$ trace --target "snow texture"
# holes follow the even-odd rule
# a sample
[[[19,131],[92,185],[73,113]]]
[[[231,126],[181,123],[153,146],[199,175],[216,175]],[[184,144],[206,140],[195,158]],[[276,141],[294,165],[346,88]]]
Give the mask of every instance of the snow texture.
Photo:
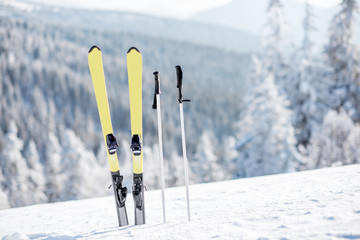
[[[121,239],[226,239],[360,239],[360,207],[359,203],[360,193],[360,165],[349,165],[340,167],[243,179],[213,183],[194,185],[190,186],[191,208],[191,222],[186,220],[185,188],[181,187],[166,189],[166,197],[167,223],[162,223],[161,198],[161,192],[157,190],[146,192],[146,210],[147,224],[139,226],[133,225],[133,204],[130,196],[127,202],[128,215],[131,225],[124,227],[118,227],[117,223],[113,197],[107,197],[47,204],[36,205],[19,208],[8,209],[0,211],[0,238],[4,240],[19,239]]]

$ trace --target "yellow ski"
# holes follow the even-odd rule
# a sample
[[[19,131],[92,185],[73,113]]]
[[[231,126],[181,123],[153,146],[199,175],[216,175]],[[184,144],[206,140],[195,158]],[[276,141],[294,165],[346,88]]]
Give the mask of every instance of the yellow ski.
[[[123,176],[120,174],[118,160],[116,152],[118,145],[117,141],[113,132],[108,101],[103,68],[101,51],[99,47],[94,46],[89,50],[88,57],[88,62],[95,93],[102,129],[105,145],[108,149],[107,153],[113,185],[119,226],[123,226],[128,225],[128,220],[125,206],[125,202],[127,193],[127,188],[122,186]]]
[[[143,171],[142,134],[142,59],[140,51],[137,48],[133,47],[128,50],[127,55],[128,83],[129,82],[130,111],[131,125],[131,144],[133,163],[133,187],[132,191],[134,200],[135,212],[135,225],[145,224],[144,197],[143,175]]]

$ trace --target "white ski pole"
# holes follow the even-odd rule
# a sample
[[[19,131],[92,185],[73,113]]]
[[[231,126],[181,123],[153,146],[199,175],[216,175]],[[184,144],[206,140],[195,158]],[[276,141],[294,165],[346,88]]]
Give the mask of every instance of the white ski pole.
[[[162,198],[163,216],[163,220],[164,224],[166,222],[165,205],[165,187],[164,166],[163,153],[162,132],[161,111],[160,93],[161,95],[160,87],[160,83],[159,72],[157,71],[153,73],[155,78],[155,83],[154,102],[152,108],[157,109],[158,129],[159,149],[160,169],[161,186],[162,192]]]
[[[174,68],[176,68],[177,80],[177,87],[179,91],[179,95],[178,102],[179,100],[180,118],[181,125],[182,139],[183,160],[184,168],[185,181],[186,193],[187,206],[188,214],[188,221],[190,221],[190,210],[189,189],[189,182],[188,163],[186,149],[185,130],[184,121],[183,106],[183,102],[190,102],[190,100],[184,100],[182,97],[182,75],[183,77],[181,66],[178,65]]]

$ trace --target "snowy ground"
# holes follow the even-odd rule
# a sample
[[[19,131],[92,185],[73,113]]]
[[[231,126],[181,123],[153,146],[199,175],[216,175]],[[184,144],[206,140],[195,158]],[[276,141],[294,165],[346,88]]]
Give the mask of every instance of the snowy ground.
[[[349,166],[288,174],[284,174],[214,183],[194,185],[190,189],[192,221],[187,221],[185,194],[184,188],[174,188],[166,190],[167,209],[167,223],[162,224],[161,191],[152,191],[146,192],[146,211],[147,225],[133,226],[133,207],[131,195],[128,196],[127,204],[130,226],[118,228],[113,197],[109,197],[40,205],[4,210],[0,211],[0,239],[45,239],[49,240],[64,239],[180,239],[360,239],[360,165]]]

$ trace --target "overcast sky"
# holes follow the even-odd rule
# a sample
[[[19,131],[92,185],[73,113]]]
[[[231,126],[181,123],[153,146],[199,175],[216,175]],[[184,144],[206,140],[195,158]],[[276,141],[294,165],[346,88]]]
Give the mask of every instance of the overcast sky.
[[[151,15],[166,17],[171,17],[185,19],[198,12],[221,6],[230,2],[232,0],[160,0],[133,0],[129,1],[109,0],[64,0],[60,1],[56,0],[29,0],[31,1],[40,2],[48,4],[70,7],[94,9],[100,9],[129,11],[143,13]],[[342,0],[309,0],[310,3],[316,6],[326,8],[332,7],[338,4]],[[295,0],[298,1],[305,2],[305,0]],[[242,0],[247,1],[249,0]]]

